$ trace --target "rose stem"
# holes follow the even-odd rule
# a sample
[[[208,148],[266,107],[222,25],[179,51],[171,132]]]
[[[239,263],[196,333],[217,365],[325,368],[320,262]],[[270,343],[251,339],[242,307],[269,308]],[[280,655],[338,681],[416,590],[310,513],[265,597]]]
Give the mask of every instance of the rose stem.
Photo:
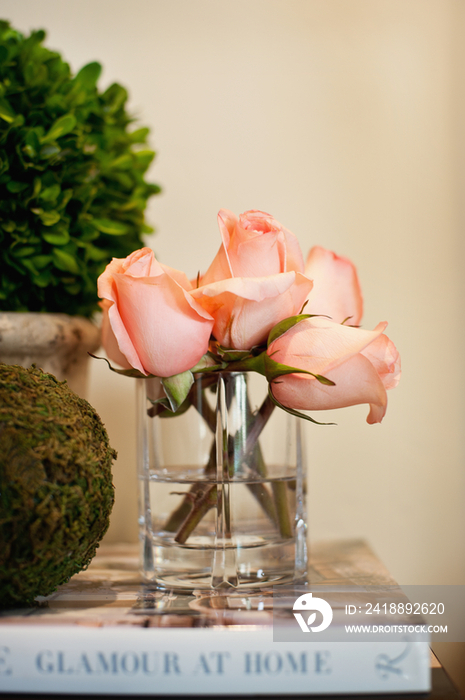
[[[280,533],[283,537],[292,537],[293,534],[288,505],[286,484],[275,481],[273,481],[272,486],[275,510],[277,514]],[[275,407],[269,396],[267,396],[259,410],[252,428],[247,437],[244,457],[258,444],[258,437]],[[263,458],[260,451],[257,470],[262,476],[266,476]]]
[[[272,481],[272,487],[273,495],[278,515],[278,522],[281,536],[288,538],[293,537],[292,523],[291,525],[287,495],[287,487],[286,483],[276,481]]]
[[[214,487],[216,493],[216,485],[208,486],[200,483],[192,486],[181,505],[171,514],[164,528],[166,531],[173,532],[181,525],[175,539],[178,543],[183,544],[206,513],[215,504],[210,502],[209,497]],[[267,516],[275,523],[277,519],[281,535],[286,538],[292,536],[284,485],[273,483],[273,501],[264,484],[248,484],[249,490],[259,502]],[[254,419],[253,426],[247,437],[244,451],[241,456],[241,460],[258,448],[257,463],[257,471],[262,477],[266,475],[265,464],[257,441],[274,408],[273,402],[268,396],[262,404]],[[210,408],[202,390],[200,405],[191,395],[191,402],[204,418],[212,431],[215,417],[214,411]],[[214,472],[216,446],[213,442],[209,460],[206,466],[206,474]]]
[[[210,406],[205,396],[205,390],[215,382],[211,379],[203,376],[200,380],[201,384],[201,392],[197,392],[193,386],[189,394],[189,398],[191,405],[195,407],[213,433],[216,431],[216,415],[214,411]],[[169,532],[175,532],[181,525],[191,512],[195,501],[195,497],[204,490],[204,484],[200,483],[196,483],[190,488],[181,504],[173,511],[165,524],[164,529]],[[216,446],[214,440],[210,452],[209,459],[205,468],[205,473],[212,475],[215,473],[216,456]]]
[[[276,524],[277,520],[275,504],[264,483],[249,483],[247,486],[273,524]],[[250,464],[262,478],[266,477],[267,472],[260,445],[257,438],[254,444],[253,448],[254,454]],[[263,418],[263,413],[268,413],[268,408],[265,409],[261,408],[256,417],[251,410],[249,400],[247,399],[246,409],[247,411],[247,427],[250,423],[248,421],[257,420],[260,413],[262,414],[260,421],[262,420],[266,423],[271,413]]]
[[[184,544],[189,536],[214,503],[213,488],[216,496],[216,484],[209,485],[195,484],[187,495],[180,507],[173,513],[165,527],[169,531],[174,531],[181,521],[182,524],[174,540],[180,544]],[[247,437],[244,451],[240,458],[243,459],[256,448],[258,438],[274,408],[274,403],[267,397],[256,415],[252,429]],[[254,495],[259,501],[267,515],[276,523],[276,517],[275,504],[262,484],[249,484]],[[210,458],[206,468],[207,473],[214,469],[216,453],[216,442],[214,442],[211,449]],[[264,466],[263,459],[260,452],[260,465],[259,470],[263,471]],[[181,516],[186,516],[182,522]],[[284,537],[288,535],[281,533]]]
[[[171,514],[163,529],[170,532],[175,532],[192,512],[197,498],[198,494],[203,492],[205,488],[205,484],[201,482],[191,485],[190,490],[186,493],[183,501]],[[212,473],[215,467],[216,447],[215,442],[213,442],[208,463],[205,468],[206,474]]]
[[[169,532],[175,532],[189,515],[193,508],[193,504],[198,493],[203,491],[205,485],[201,483],[196,483],[190,488],[181,504],[172,512],[165,525],[164,529]],[[203,386],[200,392],[195,392],[191,389],[189,396],[191,405],[193,405],[204,419],[212,432],[215,432],[216,420],[215,413],[206,400],[204,393],[205,389]],[[215,473],[215,468],[216,448],[215,441],[213,441],[205,471],[206,475]],[[205,384],[204,380],[201,384]]]
[[[182,524],[174,539],[178,544],[184,544],[195,528],[206,514],[212,507],[217,505],[217,484],[213,484],[196,497],[196,498],[193,504],[192,510]]]

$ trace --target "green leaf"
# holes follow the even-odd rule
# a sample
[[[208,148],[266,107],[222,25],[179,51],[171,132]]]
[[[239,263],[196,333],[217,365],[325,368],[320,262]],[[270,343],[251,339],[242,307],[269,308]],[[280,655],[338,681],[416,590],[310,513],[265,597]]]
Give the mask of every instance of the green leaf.
[[[7,61],[8,55],[8,50],[4,45],[0,45],[0,65]]]
[[[169,401],[171,409],[173,412],[177,411],[185,400],[194,382],[194,378],[191,371],[187,371],[167,378],[160,378],[167,397]]]
[[[107,251],[99,248],[95,246],[88,242],[83,242],[77,241],[77,245],[85,249],[87,258],[94,261],[102,261],[107,259],[108,255]]]
[[[128,94],[125,88],[120,85],[116,83],[111,84],[102,95],[105,107],[109,114],[113,114],[123,107],[128,97]]]
[[[34,277],[39,275],[39,272],[34,265],[31,260],[32,259],[25,258],[27,259],[21,259],[21,263],[31,274],[33,279],[35,278]]]
[[[78,283],[77,283],[69,285],[65,285],[65,288],[68,293],[73,296],[77,295],[81,290],[81,285]]]
[[[107,234],[118,236],[125,235],[128,231],[128,226],[121,222],[108,219],[104,218],[94,218],[92,221],[93,225],[100,231]]]
[[[53,210],[51,211],[43,211],[38,214],[42,222],[46,226],[51,226],[55,224],[59,221],[61,217],[59,212]]]
[[[22,148],[23,153],[30,158],[34,158],[37,156],[37,152],[33,149],[33,147],[27,144]]]
[[[76,125],[76,117],[72,114],[68,114],[63,116],[56,120],[45,136],[42,137],[41,142],[46,143],[57,140],[64,135],[72,131]]]
[[[53,251],[53,259],[55,267],[62,271],[69,272],[73,274],[80,274],[80,269],[78,264],[76,260],[73,256],[59,248],[55,248]]]
[[[11,253],[16,256],[15,257],[19,258],[28,257],[35,253],[36,251],[35,247],[29,246],[17,246],[11,250]]]
[[[70,238],[69,232],[64,228],[56,231],[46,232],[41,235],[44,240],[52,245],[56,245],[58,246],[65,245],[69,242]]]
[[[52,144],[50,144],[43,146],[40,150],[40,155],[41,159],[46,159],[50,158],[59,153],[60,153],[61,149],[57,146]]]
[[[7,172],[9,169],[9,160],[5,152],[6,151],[1,151],[0,166],[0,175]]]
[[[42,185],[41,181],[39,177],[35,177],[34,179],[33,188],[32,199],[36,198],[40,192],[41,190]]]
[[[284,411],[294,416],[308,421],[318,425],[337,425],[334,423],[325,423],[319,422],[315,420],[309,416],[298,411],[287,407],[282,404],[276,399],[272,393],[270,384],[268,388],[268,393],[271,400],[275,405]]]
[[[33,263],[37,269],[41,269],[45,267],[51,262],[52,262],[52,256],[50,255],[37,255],[31,258],[31,259]]]
[[[39,273],[41,274],[36,275],[33,279],[34,284],[39,287],[44,288],[50,285],[53,279],[52,274],[50,270],[44,270]]]
[[[55,184],[42,190],[39,196],[39,199],[48,202],[52,202],[56,201],[61,192],[61,187],[57,184]]]
[[[22,114],[18,114],[15,118],[11,124],[14,127],[19,127],[23,126],[25,122],[25,118]]]
[[[28,188],[28,183],[19,182],[10,180],[7,184],[6,187],[9,192],[14,193],[19,193],[23,191]]]
[[[145,142],[150,130],[146,127],[142,127],[128,134],[130,139],[132,143],[145,143]]]
[[[26,144],[32,148],[36,152],[38,152],[40,148],[40,144],[39,137],[35,129],[29,129],[24,140]]]
[[[0,118],[9,123],[15,122],[16,115],[10,104],[4,97],[0,97]]]
[[[135,153],[136,158],[138,163],[141,168],[145,171],[153,160],[155,156],[155,152],[148,150],[142,150],[144,151],[139,151]]]
[[[78,83],[88,90],[95,88],[97,82],[100,76],[102,70],[102,66],[97,62],[91,62],[82,67],[75,77],[75,82]]]
[[[108,167],[110,169],[120,169],[124,170],[129,169],[133,166],[134,162],[131,153],[127,153],[120,156],[110,163]]]

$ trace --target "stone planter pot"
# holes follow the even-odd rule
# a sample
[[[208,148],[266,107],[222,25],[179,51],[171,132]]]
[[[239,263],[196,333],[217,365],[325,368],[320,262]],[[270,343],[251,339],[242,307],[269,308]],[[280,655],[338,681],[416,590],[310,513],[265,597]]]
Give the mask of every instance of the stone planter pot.
[[[87,353],[96,351],[100,345],[100,329],[93,323],[85,318],[63,314],[36,313],[30,312],[2,312],[0,316],[0,362],[8,364],[18,364],[27,368],[34,364],[47,372],[52,374],[60,381],[66,380],[71,389],[81,397],[85,397],[89,357]]]

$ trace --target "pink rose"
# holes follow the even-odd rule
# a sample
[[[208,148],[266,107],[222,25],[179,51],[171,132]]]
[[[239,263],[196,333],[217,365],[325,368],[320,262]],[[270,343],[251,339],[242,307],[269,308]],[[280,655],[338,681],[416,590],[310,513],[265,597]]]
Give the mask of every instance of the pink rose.
[[[297,238],[270,215],[260,211],[247,211],[237,218],[232,212],[222,209],[218,215],[218,222],[222,239],[222,244],[215,258],[202,279],[202,285],[234,277],[263,277],[291,271],[304,273],[303,257]]]
[[[303,258],[296,238],[268,214],[257,211],[249,211],[239,217],[225,210],[220,210],[218,220],[223,242],[215,258],[201,281],[201,286],[190,293],[215,319],[213,333],[217,341],[225,347],[236,349],[248,349],[265,341],[272,327],[285,318],[299,313],[312,287],[312,283],[303,273]]]
[[[300,273],[289,272],[267,277],[257,278],[232,278],[208,284],[190,292],[214,318],[213,335],[223,347],[235,349],[248,349],[265,341],[271,329],[281,320],[299,313],[313,283]]]
[[[385,415],[387,404],[386,390],[396,386],[400,377],[400,358],[395,346],[383,333],[387,323],[380,323],[372,332],[339,324],[324,317],[315,317],[301,321],[271,343],[267,351],[269,356],[276,362],[321,375],[334,382],[335,386],[324,385],[313,376],[302,374],[292,374],[281,376],[271,383],[272,394],[284,406],[299,410],[320,410],[338,408],[364,403],[370,404],[370,411],[367,419],[368,423],[380,422]]]
[[[98,279],[98,293],[103,300],[103,343],[108,356],[115,361],[126,366],[121,361],[124,357],[128,364],[145,374],[167,377],[183,372],[194,366],[207,351],[213,322],[212,318],[192,297],[189,292],[191,285],[184,273],[170,268],[157,262],[151,248],[144,248],[131,254],[125,259],[114,259]]]
[[[314,285],[305,308],[305,313],[325,315],[338,323],[342,323],[347,320],[348,325],[360,325],[363,312],[363,300],[356,269],[351,261],[321,247],[316,246],[310,250],[305,267],[305,275],[313,281]]]

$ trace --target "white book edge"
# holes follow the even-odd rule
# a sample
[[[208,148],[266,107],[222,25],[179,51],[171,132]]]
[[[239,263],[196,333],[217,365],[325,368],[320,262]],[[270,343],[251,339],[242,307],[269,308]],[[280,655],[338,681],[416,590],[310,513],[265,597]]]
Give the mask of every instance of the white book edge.
[[[398,641],[370,642],[274,642],[272,627],[192,628],[143,628],[127,626],[92,628],[73,625],[39,626],[21,623],[0,625],[0,691],[43,693],[189,695],[313,694],[388,693],[428,692],[431,688],[430,655],[428,644],[410,635]]]

